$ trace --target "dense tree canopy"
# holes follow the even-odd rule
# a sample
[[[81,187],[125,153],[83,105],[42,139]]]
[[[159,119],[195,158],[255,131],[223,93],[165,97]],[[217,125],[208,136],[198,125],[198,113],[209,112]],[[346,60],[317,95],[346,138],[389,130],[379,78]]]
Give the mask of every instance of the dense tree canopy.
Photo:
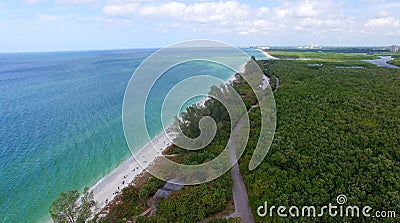
[[[348,196],[347,204],[362,206],[369,205],[375,210],[394,210],[399,213],[400,207],[400,69],[379,68],[360,60],[376,58],[370,55],[362,55],[312,52],[273,52],[273,56],[295,59],[308,57],[314,59],[305,61],[295,60],[257,61],[264,74],[270,78],[271,86],[275,91],[278,121],[274,140],[268,155],[258,168],[252,171],[248,171],[248,165],[258,141],[261,127],[260,108],[253,107],[249,113],[250,123],[250,137],[244,154],[239,161],[240,169],[245,181],[250,203],[256,222],[381,222],[385,219],[367,218],[330,217],[326,215],[318,218],[282,218],[275,215],[271,217],[259,217],[256,212],[258,207],[266,201],[272,205],[289,207],[295,205],[299,207],[309,205],[320,207],[331,203],[336,204],[336,197],[342,194]],[[149,217],[137,216],[149,207],[149,201],[158,188],[162,186],[164,182],[151,178],[139,188],[128,187],[105,209],[106,217],[97,219],[101,222],[122,222],[137,217],[135,222],[194,222],[213,219],[209,222],[234,222],[238,220],[220,218],[219,212],[229,209],[229,205],[232,201],[232,179],[228,173],[215,180],[201,185],[187,186],[164,199],[155,201],[156,213]],[[229,115],[223,105],[216,100],[212,99],[205,102],[205,106],[192,105],[176,121],[186,136],[194,138],[200,135],[199,120],[205,116],[210,116],[216,121],[218,130],[215,138],[206,148],[196,151],[189,151],[174,146],[167,151],[168,158],[176,162],[193,165],[204,163],[218,156],[226,145],[230,135],[230,122]],[[250,86],[238,75],[233,85],[245,102],[247,109],[258,102]],[[65,207],[78,197],[75,192],[68,195],[64,194],[57,206]],[[365,69],[340,68],[336,66],[361,66]],[[73,209],[62,209],[67,219]],[[212,91],[222,94],[221,88],[213,87]],[[323,64],[317,67],[309,67],[309,63]],[[387,219],[391,223],[394,219]]]
[[[249,201],[257,222],[336,222],[349,221],[356,222],[375,221],[380,222],[385,219],[369,218],[333,218],[326,216],[319,218],[281,218],[276,215],[272,217],[257,217],[256,209],[266,201],[271,205],[297,206],[310,205],[321,206],[336,202],[336,197],[341,194],[346,195],[348,199],[347,204],[360,206],[369,205],[375,210],[400,210],[400,106],[400,69],[379,68],[366,63],[344,57],[338,61],[339,55],[332,55],[330,59],[311,61],[276,61],[268,66],[268,70],[279,76],[281,84],[280,89],[275,93],[278,115],[277,131],[271,149],[263,163],[255,171],[249,171],[247,167],[255,145],[251,142],[257,140],[259,121],[259,110],[252,111],[252,138],[240,163],[241,171],[244,176],[249,195]],[[335,66],[350,66],[355,65],[363,65],[366,69],[340,69]],[[323,66],[316,69],[308,67],[307,63],[323,63]],[[393,223],[393,218],[387,221]]]

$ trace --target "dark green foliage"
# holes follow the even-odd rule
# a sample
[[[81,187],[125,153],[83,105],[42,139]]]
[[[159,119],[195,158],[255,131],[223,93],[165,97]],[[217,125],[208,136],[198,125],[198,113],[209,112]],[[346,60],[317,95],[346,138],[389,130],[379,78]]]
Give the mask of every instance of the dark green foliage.
[[[185,186],[182,190],[173,192],[172,195],[160,201],[157,206],[157,215],[148,217],[140,217],[136,218],[136,222],[194,222],[205,218],[213,214],[226,209],[228,204],[228,200],[232,199],[232,181],[229,172],[219,178],[210,182],[195,186]],[[199,136],[200,132],[198,123],[202,117],[211,116],[217,124],[217,134],[211,143],[205,148],[198,151],[189,151],[178,148],[174,148],[169,151],[170,154],[178,155],[184,164],[191,165],[199,164],[210,161],[220,154],[224,150],[230,135],[230,117],[225,107],[218,101],[214,99],[206,100],[204,107],[194,105],[188,108],[181,116],[181,120],[178,119],[180,127],[185,135],[192,138]],[[128,219],[143,212],[146,208],[146,201],[165,183],[152,178],[144,185],[138,191],[132,187],[125,188],[119,198],[120,202],[109,205],[109,212],[102,222],[117,222],[122,219]],[[255,95],[248,92],[249,87],[244,84],[237,84],[238,91],[248,98],[254,100]],[[224,94],[222,89],[217,87],[212,87],[211,91],[215,95]]]
[[[117,222],[125,218],[128,218],[136,214],[137,214],[141,213],[145,208],[142,206],[143,202],[142,200],[142,203],[139,199],[138,193],[134,187],[127,187],[122,190],[122,194],[116,197],[114,201],[120,201],[109,204],[107,207],[108,211],[108,213],[106,217],[99,220],[99,222]]]
[[[157,207],[157,215],[147,218],[148,222],[194,222],[198,221],[227,208],[228,200],[232,199],[232,180],[229,172],[219,178],[210,182],[194,186],[185,186],[182,190],[173,192],[172,195],[160,201]],[[200,133],[198,125],[199,120],[205,116],[211,116],[217,124],[218,131],[216,136],[210,144],[201,150],[197,151],[189,151],[177,148],[173,149],[173,153],[184,157],[183,162],[185,164],[192,165],[199,164],[210,161],[220,154],[226,145],[230,135],[230,120],[229,115],[226,109],[221,103],[213,99],[211,99],[205,102],[205,107],[196,106],[196,105],[190,107],[181,115],[180,125],[182,130],[186,136],[193,137],[197,137]],[[237,80],[233,86],[243,97],[248,107],[256,103],[255,95],[241,77],[237,76]],[[220,88],[212,87],[211,91],[215,94],[223,94]],[[221,218],[220,222],[227,222]]]
[[[77,190],[73,190],[75,191],[62,192],[59,197],[54,201],[52,203],[49,211],[53,221],[58,222],[74,222],[76,218],[76,204],[75,204],[79,197],[79,193]]]
[[[148,181],[139,190],[133,186],[129,186],[123,189],[121,194],[117,196],[113,202],[109,204],[106,208],[108,214],[104,218],[97,220],[100,222],[116,222],[120,221],[124,219],[128,219],[143,212],[147,207],[146,201],[160,188],[166,183],[154,177],[150,177]]]
[[[336,61],[348,61],[350,60],[357,61],[373,59],[378,59],[379,57],[371,55],[361,54],[347,54],[331,52],[321,52],[313,51],[315,52],[305,51],[300,52],[280,51],[270,51],[269,54],[280,59],[314,59]]]
[[[244,155],[240,161],[240,168],[245,180],[249,195],[249,201],[257,222],[363,222],[383,221],[385,219],[343,218],[283,218],[257,217],[256,209],[265,201],[275,206],[308,205],[322,206],[331,203],[336,204],[336,197],[341,194],[347,195],[349,205],[370,206],[375,210],[400,210],[400,97],[400,69],[378,68],[359,61],[356,65],[367,67],[363,69],[337,69],[336,65],[349,66],[355,65],[353,60],[338,62],[342,60],[336,55],[332,55],[333,60],[326,60],[323,67],[316,69],[309,69],[306,65],[310,61],[277,61],[267,68],[280,77],[281,87],[275,94],[278,116],[277,130],[271,149],[263,163],[255,171],[248,171],[248,166],[259,132],[258,109],[254,109],[250,115],[252,125],[249,143]],[[393,222],[392,218],[387,222]]]
[[[211,214],[225,209],[228,201],[232,197],[231,188],[232,183],[229,174],[225,174],[225,175],[211,182],[195,186],[186,186],[183,190],[174,192],[171,196],[161,201],[158,206],[158,215],[163,218],[164,218],[169,222],[194,222],[203,219]]]
[[[238,75],[236,75],[236,80],[233,84],[233,86],[237,92],[241,95],[243,100],[245,104],[247,109],[250,109],[251,106],[257,104],[257,100],[256,96],[253,91],[249,84],[247,84],[247,83],[242,76]],[[257,71],[254,72],[258,72],[258,69]],[[246,70],[248,69],[247,67]]]
[[[136,223],[146,223],[147,221],[146,217],[142,216],[137,216],[135,220]]]
[[[375,210],[400,210],[400,90],[400,70],[381,68],[365,63],[359,60],[374,58],[368,55],[350,55],[312,52],[299,54],[288,53],[292,56],[317,58],[313,61],[257,61],[265,75],[271,78],[271,85],[274,90],[278,76],[280,81],[280,88],[275,94],[278,116],[277,130],[271,149],[263,163],[254,171],[248,171],[248,164],[258,140],[261,122],[259,108],[253,108],[249,114],[250,122],[250,137],[246,150],[239,163],[249,195],[249,202],[257,222],[377,222],[385,219],[343,218],[332,218],[327,215],[321,218],[301,218],[257,217],[256,209],[266,201],[271,205],[298,206],[310,205],[321,206],[336,203],[336,197],[341,194],[347,195],[349,205],[370,206]],[[228,200],[232,199],[232,180],[228,173],[213,181],[195,186],[186,186],[180,191],[173,192],[171,196],[159,202],[156,215],[136,218],[141,222],[197,222],[227,208]],[[170,149],[170,154],[178,155],[180,162],[187,164],[198,164],[206,162],[214,158],[223,150],[230,135],[230,122],[226,110],[218,101],[208,100],[205,108],[192,106],[182,115],[183,121],[180,126],[188,137],[197,137],[200,133],[197,122],[204,116],[212,116],[217,123],[217,135],[209,146],[199,151],[189,151],[178,148]],[[126,198],[123,203],[127,208],[111,214],[115,218],[108,218],[110,223],[145,211],[144,202],[162,185],[155,183],[149,183],[138,191],[123,192]],[[241,77],[237,75],[237,80],[233,85],[242,97],[248,109],[257,102],[254,93]],[[336,66],[362,66],[366,69],[337,69]],[[309,69],[308,63],[324,63],[317,69]],[[236,222],[231,219],[216,219],[209,222]],[[138,210],[129,212],[131,207]]]
[[[60,193],[60,196],[55,200],[52,203],[49,210],[51,216],[54,222],[58,222],[62,223],[67,222],[84,222],[93,214],[88,204],[92,204],[93,196],[92,192],[88,193],[88,188],[85,188],[84,193],[79,201],[79,197],[82,195],[76,190],[72,190],[65,193],[65,192]]]
[[[154,193],[166,183],[163,181],[153,177],[151,177],[145,185],[139,190],[138,195],[139,200],[143,201],[144,203],[148,198],[149,200],[150,196],[156,194]]]
[[[228,223],[228,220],[223,218],[217,218],[219,219],[214,219],[207,222],[209,223]]]
[[[393,65],[398,66],[400,67],[400,58],[396,59],[386,62]]]

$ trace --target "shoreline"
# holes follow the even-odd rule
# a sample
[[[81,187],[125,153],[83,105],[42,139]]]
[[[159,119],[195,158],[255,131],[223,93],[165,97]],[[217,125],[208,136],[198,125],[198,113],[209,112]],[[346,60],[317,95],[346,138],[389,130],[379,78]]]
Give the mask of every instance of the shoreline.
[[[380,56],[380,59],[368,60],[364,60],[362,61],[367,62],[371,64],[375,65],[379,67],[391,68],[398,69],[400,68],[400,66],[398,66],[388,63],[390,61],[396,59],[391,56]]]
[[[258,51],[259,51],[264,54],[267,59],[279,59],[271,55],[265,51],[261,49],[254,49]]]
[[[163,130],[151,140],[146,143],[140,150],[133,154],[128,158],[120,163],[116,168],[99,180],[92,186],[90,187],[89,191],[92,191],[94,195],[94,199],[98,204],[99,211],[102,209],[110,202],[120,193],[122,189],[134,183],[135,178],[141,175],[149,166],[153,164],[157,157],[162,156],[162,152],[172,144],[169,139]]]
[[[88,189],[94,193],[94,199],[98,204],[98,210],[95,214],[99,212],[119,194],[122,189],[130,185],[133,185],[136,178],[141,176],[150,166],[154,164],[158,157],[162,156],[162,152],[172,144],[163,129],[162,131],[149,141],[138,151],[125,160],[122,161],[116,168],[99,180],[92,186]],[[236,78],[236,72],[229,79],[225,81],[225,84],[231,84]],[[247,62],[238,68],[238,73],[244,73]],[[204,103],[210,98],[206,97],[195,104],[197,104],[204,107]],[[144,165],[140,165],[137,160]]]

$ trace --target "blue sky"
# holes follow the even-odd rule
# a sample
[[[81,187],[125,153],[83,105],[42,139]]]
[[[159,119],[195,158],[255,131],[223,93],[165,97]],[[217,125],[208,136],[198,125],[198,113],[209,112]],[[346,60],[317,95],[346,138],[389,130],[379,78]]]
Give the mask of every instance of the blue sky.
[[[195,1],[163,0],[19,0],[21,1],[0,1],[0,52],[79,50],[161,47],[180,41],[191,39],[215,39],[235,45],[267,45],[271,46],[315,44],[319,45],[364,46],[383,46],[400,43],[400,2],[396,0],[286,0],[250,0],[220,1],[205,0]]]

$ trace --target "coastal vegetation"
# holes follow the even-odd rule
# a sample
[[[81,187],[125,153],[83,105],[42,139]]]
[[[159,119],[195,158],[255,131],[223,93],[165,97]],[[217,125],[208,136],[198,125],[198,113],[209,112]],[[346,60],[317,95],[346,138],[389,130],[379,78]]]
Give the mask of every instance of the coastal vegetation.
[[[284,52],[296,53],[309,52],[322,52],[331,53],[352,54],[376,54],[387,53],[388,49],[376,47],[326,47],[328,46],[320,47],[315,47],[314,45],[314,48],[309,47],[304,48],[300,47],[272,47],[268,49],[268,53],[271,53],[275,51]]]
[[[278,114],[277,128],[272,146],[266,159],[255,171],[248,171],[248,165],[255,144],[249,143],[244,155],[240,161],[240,166],[248,191],[250,204],[257,222],[328,222],[332,221],[373,222],[380,222],[384,219],[368,218],[332,218],[327,215],[320,218],[281,218],[276,214],[272,217],[259,217],[256,211],[266,200],[269,205],[298,206],[313,205],[321,207],[330,203],[336,204],[336,197],[342,194],[347,196],[347,205],[370,206],[375,210],[400,210],[400,135],[400,106],[400,69],[380,68],[354,59],[366,59],[361,55],[348,55],[334,54],[318,58],[313,54],[305,54],[314,60],[310,61],[297,61],[278,60],[268,64],[267,69],[279,77],[281,85],[275,96]],[[337,69],[336,66],[349,66],[361,65],[367,69]],[[252,129],[250,142],[256,140],[258,132],[256,127]],[[286,53],[294,58],[303,58],[305,53]],[[306,65],[310,63],[323,63],[322,67],[312,68]],[[285,55],[272,52],[273,57]],[[252,115],[256,115],[257,110],[253,110]],[[387,221],[393,223],[393,218]]]
[[[132,184],[122,189],[121,193],[116,196],[104,209],[94,217],[93,222],[125,222],[130,219],[134,220],[134,217],[139,215],[148,208],[152,204],[148,202],[151,197],[164,183],[164,182],[156,178],[150,176],[146,173],[141,176],[139,180],[135,181],[135,185]]]
[[[220,217],[224,216],[232,212],[232,187],[233,183],[229,171],[217,179],[203,184],[191,186],[186,186],[181,190],[175,191],[169,196],[163,199],[156,198],[152,197],[161,186],[160,182],[156,183],[155,179],[151,177],[142,185],[136,183],[122,190],[122,193],[115,198],[104,210],[95,217],[96,221],[103,222],[116,222],[136,219],[136,222],[195,222],[206,219],[212,222],[238,222],[241,220],[233,218],[228,220]],[[217,133],[210,144],[201,150],[197,151],[190,151],[174,146],[169,147],[164,153],[164,155],[175,162],[190,165],[195,165],[207,162],[215,158],[224,150],[231,133],[231,124],[229,114],[225,107],[216,99],[210,98],[201,106],[197,104],[189,107],[181,114],[180,119],[175,120],[184,134],[188,137],[195,138],[200,135],[199,122],[202,117],[209,116],[213,118],[216,123],[217,129]],[[245,103],[246,109],[250,109],[253,105],[257,104],[256,96],[250,87],[240,75],[236,75],[236,79],[232,85],[242,98]],[[224,95],[226,91],[223,86],[215,86],[210,89],[210,94],[215,95]],[[140,214],[150,207],[154,207],[155,211],[148,217],[145,217]],[[139,196],[144,189],[147,188],[144,196]]]
[[[298,52],[288,51],[270,51],[269,54],[280,59],[293,59],[291,60],[299,59],[327,61],[334,62],[334,61],[339,62],[350,61],[357,62],[355,61],[367,60],[378,59],[379,57],[375,55],[365,54],[355,54],[343,53],[316,51],[311,52],[309,51],[302,51]]]
[[[393,60],[391,60],[387,61],[387,63],[392,65],[399,66],[400,68],[400,52],[380,52],[382,53],[377,53],[374,55],[381,56],[389,56],[393,58]]]
[[[137,222],[195,222],[217,214],[213,219],[218,217],[217,213],[229,210],[232,202],[232,181],[229,172],[217,179],[207,183],[193,186],[186,186],[181,190],[176,191],[164,199],[152,198],[156,191],[162,186],[163,182],[152,177],[147,177],[142,185],[138,184],[129,186],[123,189],[121,194],[116,197],[105,209],[96,216],[95,220],[99,222],[116,222],[136,219]],[[168,150],[164,152],[167,157],[175,162],[190,165],[195,165],[210,161],[220,154],[225,147],[230,134],[230,121],[228,112],[220,102],[214,99],[209,99],[204,104],[204,106],[194,105],[190,107],[181,115],[181,120],[177,119],[182,130],[185,135],[192,138],[198,137],[200,133],[198,124],[200,119],[205,116],[210,116],[217,122],[217,134],[211,143],[205,148],[199,151],[189,151],[172,145]],[[235,82],[234,86],[246,101],[246,107],[250,108],[252,103],[256,101],[255,96],[248,86]],[[141,213],[150,207],[155,207],[155,213],[148,217],[140,216]],[[211,90],[216,94],[222,94],[224,89],[217,87],[212,87]],[[224,219],[219,219],[214,222],[228,222]]]
[[[400,59],[393,59],[395,60],[388,61],[388,63],[393,65],[398,66],[400,67]]]
[[[348,54],[329,52],[299,52],[273,51],[271,55],[280,59],[257,62],[264,74],[269,77],[277,106],[277,127],[273,143],[267,156],[258,168],[252,171],[247,168],[257,143],[261,128],[261,113],[259,107],[252,107],[257,101],[253,91],[243,78],[237,76],[233,86],[242,97],[249,111],[250,127],[250,137],[245,151],[239,162],[240,171],[246,184],[250,205],[256,222],[380,222],[385,219],[369,218],[331,217],[327,215],[320,217],[293,217],[281,218],[276,215],[263,217],[257,216],[257,208],[266,202],[270,205],[290,207],[294,205],[298,207],[312,205],[320,208],[330,203],[336,204],[337,195],[346,195],[348,205],[370,206],[375,210],[400,210],[400,115],[400,69],[380,68],[361,60],[376,59],[376,55],[356,54]],[[98,222],[125,222],[129,220],[140,222],[240,222],[240,219],[225,219],[232,211],[232,178],[227,173],[217,179],[201,185],[187,186],[162,199],[152,197],[156,192],[165,183],[146,174],[133,184],[127,187],[92,220]],[[186,136],[194,138],[200,135],[198,123],[203,116],[211,116],[217,124],[217,135],[207,147],[198,151],[188,151],[172,145],[163,155],[176,162],[191,165],[204,163],[218,156],[224,148],[231,133],[229,116],[223,105],[216,100],[210,99],[205,102],[204,106],[193,105],[184,112],[179,124]],[[141,214],[150,208],[155,208],[148,217]],[[354,67],[359,65],[365,69],[343,69],[338,67]],[[221,88],[213,87],[210,91],[221,91]],[[309,66],[309,64],[321,64],[321,66]]]
[[[89,192],[88,188],[85,188],[82,196],[77,190],[73,190],[66,192],[62,192],[58,198],[52,202],[49,211],[52,218],[55,223],[65,223],[86,222],[92,215],[92,209],[96,208],[96,203],[93,199],[93,192]]]
[[[398,66],[400,67],[400,53],[398,54],[391,55],[394,59],[387,62],[388,63],[393,65]]]

